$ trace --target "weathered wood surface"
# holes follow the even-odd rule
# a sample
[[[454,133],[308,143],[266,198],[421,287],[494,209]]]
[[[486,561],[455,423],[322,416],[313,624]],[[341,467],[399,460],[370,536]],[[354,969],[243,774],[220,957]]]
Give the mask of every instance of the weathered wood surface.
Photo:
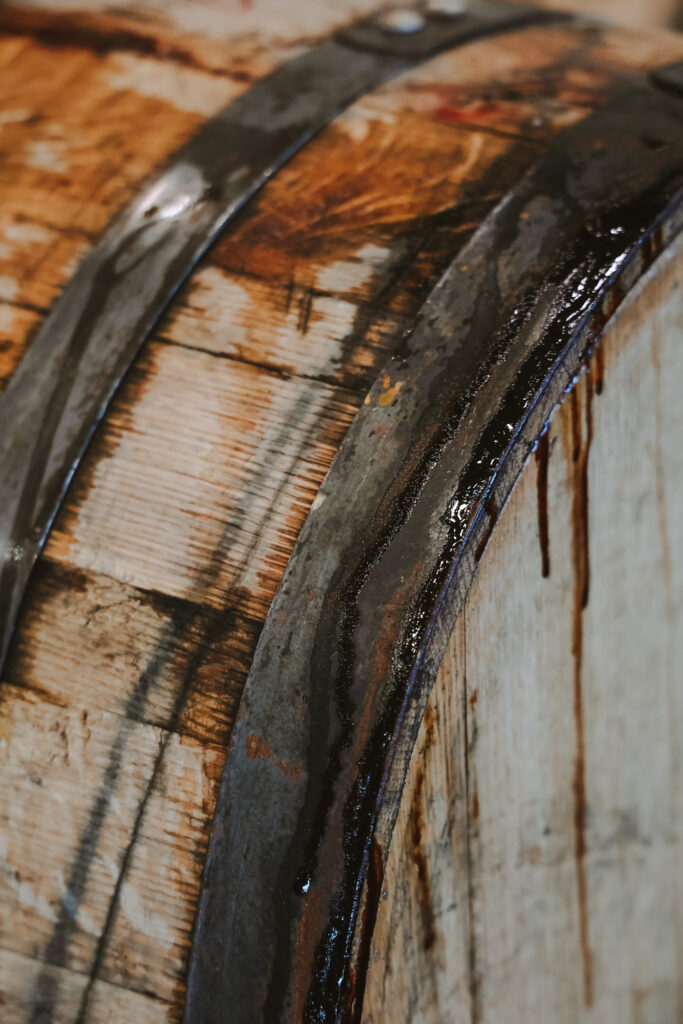
[[[418,737],[388,858],[366,992],[364,1021],[428,1022],[521,1020],[658,1022],[679,1020],[683,1011],[683,793],[680,774],[683,724],[683,540],[679,527],[683,514],[682,413],[678,397],[683,366],[680,337],[683,314],[683,241],[661,257],[613,321],[588,368],[552,419],[548,432],[528,461],[496,525],[453,635]]]
[[[279,174],[204,261],[126,380],[79,471],[34,579],[1,692],[0,985],[4,1021],[22,1023],[41,1011],[60,1020],[178,1019],[182,1011],[187,958],[215,793],[236,707],[262,623],[307,510],[381,359],[396,343],[447,259],[557,133],[602,102],[616,74],[682,57],[681,40],[578,26],[522,32],[472,45],[438,58],[353,106]],[[203,120],[277,63],[372,4],[298,5],[294,14],[273,3],[222,15],[213,8],[184,3],[126,13],[4,6],[0,12],[2,235],[0,373],[8,378],[37,324],[82,253],[128,196]]]
[[[574,11],[588,17],[598,18],[624,25],[640,26],[649,29],[659,26],[681,27],[683,8],[679,0],[568,0],[564,3],[560,0],[543,0],[542,6],[552,9]]]

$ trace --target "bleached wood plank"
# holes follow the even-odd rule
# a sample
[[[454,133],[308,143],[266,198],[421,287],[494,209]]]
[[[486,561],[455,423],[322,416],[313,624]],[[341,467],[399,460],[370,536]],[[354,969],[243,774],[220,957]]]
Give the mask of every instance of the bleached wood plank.
[[[46,955],[48,961],[85,973],[91,968],[130,841],[137,828],[134,854],[121,887],[111,944],[100,972],[101,978],[172,1002],[185,970],[199,880],[225,750],[114,715],[73,706],[67,709],[50,704],[35,694],[3,684],[2,707],[0,834],[2,841],[0,864],[0,947],[31,957]],[[85,881],[77,866],[87,863]]]
[[[441,1022],[456,1020],[659,1021],[678,1019],[683,1007],[683,913],[680,751],[683,745],[683,538],[674,525],[683,515],[682,412],[678,398],[683,369],[680,339],[683,286],[683,241],[662,257],[608,329],[601,354],[558,410],[549,428],[548,503],[550,574],[543,577],[538,522],[538,462],[531,456],[494,530],[442,665],[413,757],[388,860],[364,1007],[364,1021]],[[589,568],[588,604],[580,607],[586,564]],[[584,459],[587,466],[587,493],[581,485]]]
[[[45,974],[51,984],[59,988],[61,999],[51,1018],[53,1024],[71,1024],[77,1018],[84,988],[87,982],[87,976],[61,968],[45,967],[35,960],[0,948],[0,1006],[3,1024],[23,1024],[36,1010],[36,990],[38,978]],[[92,997],[90,1019],[101,1024],[117,1024],[120,1020],[139,1024],[165,1024],[172,1019],[173,1008],[159,1000],[149,996],[144,996],[101,981],[95,984]]]

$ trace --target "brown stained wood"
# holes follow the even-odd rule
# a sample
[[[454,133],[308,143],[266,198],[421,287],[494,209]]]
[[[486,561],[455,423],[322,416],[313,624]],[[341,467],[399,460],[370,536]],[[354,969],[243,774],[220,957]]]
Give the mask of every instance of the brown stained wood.
[[[359,2],[317,6],[300,17],[263,21],[238,9],[225,16],[200,4],[147,5],[145,10],[116,14],[76,9],[4,4],[0,10],[0,214],[0,301],[44,313],[71,275],[77,263],[116,212],[165,161],[206,120],[297,49],[364,10]],[[17,325],[12,329],[13,361],[0,363],[0,385],[16,364],[30,334]],[[269,48],[266,25],[277,34],[278,46]],[[197,56],[208,51],[214,54],[208,70]],[[173,59],[184,52],[189,59]]]
[[[547,578],[550,574],[549,526],[548,521],[548,498],[547,494],[548,482],[549,441],[548,433],[544,432],[539,439],[535,454],[537,466],[537,508],[539,541],[541,556],[542,575]],[[604,350],[600,349],[601,356]]]
[[[71,701],[94,710],[112,712],[225,747],[260,628],[258,623],[228,613],[216,618],[209,632],[206,613],[195,605],[134,588],[111,577],[64,567],[46,560],[38,567],[29,604],[5,676],[60,707]],[[143,695],[138,685],[146,667],[155,662],[154,687]],[[182,709],[176,710],[177,695],[184,692]],[[70,680],[67,694],[64,688],[64,679]]]
[[[71,1024],[77,1017],[83,993],[87,980],[84,975],[62,968],[46,968],[37,960],[3,949],[0,953],[0,1010],[4,1024],[22,1024],[27,1018],[27,1008],[32,1008],[38,979],[44,971],[61,991],[63,997],[52,1019],[54,1024]],[[91,1016],[94,1021],[124,1021],[139,1024],[165,1024],[168,1020],[168,1006],[163,1001],[103,982],[97,982],[93,989]]]
[[[208,260],[224,269],[310,285],[318,263],[329,262],[336,248],[349,244],[349,236],[375,228],[379,240],[405,229],[406,222],[438,214],[457,198],[461,202],[468,182],[476,178],[475,162],[466,159],[473,146],[482,144],[481,136],[466,138],[470,128],[522,138],[541,146],[562,129],[603,103],[616,75],[681,59],[683,40],[670,32],[644,36],[627,31],[579,23],[573,25],[536,27],[467,44],[416,67],[360,100],[299,154],[259,195],[241,224],[214,248]],[[407,158],[419,142],[430,153],[421,178]],[[461,162],[457,172],[448,166],[447,147],[455,148]]]
[[[74,481],[29,593],[6,676],[2,761],[25,805],[9,796],[0,836],[12,834],[0,951],[1,991],[17,1021],[30,1021],[37,995],[54,1008],[55,1020],[103,1020],[180,1018],[189,945],[218,778],[239,697],[263,620],[307,511],[368,385],[414,315],[448,259],[560,129],[602,101],[615,74],[683,55],[679,39],[647,40],[579,27],[528,31],[471,45],[413,72],[358,103],[303,150],[264,190],[204,261],[129,374]],[[0,296],[5,298],[8,346],[0,349],[0,375],[5,379],[79,255],[144,178],[207,116],[281,60],[371,5],[363,3],[282,5],[263,1],[227,12],[199,4],[140,5],[136,12],[4,6],[0,13],[1,177],[3,185]],[[420,919],[428,922],[429,865],[425,862]],[[67,762],[62,748],[72,736],[80,755]],[[12,871],[25,869],[29,888],[17,888]],[[432,946],[439,948],[439,923],[434,917]],[[64,897],[69,879],[78,898]]]
[[[125,69],[117,59],[74,49],[58,55],[27,37],[2,36],[0,23],[0,187],[3,196],[0,211],[0,291],[6,323],[13,308],[17,309],[10,327],[12,351],[2,361],[3,382],[13,370],[36,325],[35,313],[44,313],[69,278],[78,261],[121,206],[139,189],[143,181],[211,114],[236,94],[228,82],[206,83],[195,73],[180,69],[165,75],[155,91],[134,89],[136,81],[143,84],[155,70],[144,58],[129,59]],[[195,96],[194,108],[181,100],[188,94]],[[131,125],[142,126],[132,134]]]
[[[580,25],[534,28],[465,46],[426,63],[362,99],[332,124],[269,183],[229,233],[213,249],[185,289],[159,336],[291,373],[324,376],[365,391],[395,338],[410,324],[438,272],[491,205],[501,198],[526,165],[558,132],[604,102],[615,76],[683,56],[683,41],[670,33],[648,38],[617,30]]]
[[[40,322],[40,314],[31,310],[22,309],[10,303],[0,302],[0,394],[19,363],[29,339],[36,330]]]
[[[363,1020],[440,1024],[456,1020],[651,1021],[678,1020],[683,1009],[683,918],[680,749],[683,741],[683,545],[673,525],[683,514],[680,389],[683,244],[680,240],[652,269],[607,329],[601,348],[550,422],[547,445],[547,490],[550,572],[544,576],[539,551],[537,461],[528,461],[493,531],[440,670],[414,752],[389,853],[367,984]]]
[[[574,24],[527,28],[519,32],[443,54],[367,97],[363,106],[379,115],[387,102],[395,105],[400,94],[401,107],[427,120],[514,134],[540,141],[571,124],[603,102],[617,74],[632,71],[636,72],[680,59],[682,47],[681,37],[669,32],[636,33],[628,29],[578,21]]]
[[[228,237],[217,244],[158,333],[159,339],[199,348],[289,374],[326,380],[362,392],[352,400],[357,404],[374,377],[384,357],[413,318],[430,285],[450,254],[531,160],[535,148],[481,133],[461,137],[448,126],[436,126],[430,133],[417,118],[379,119],[354,108],[309,145],[242,217]],[[419,145],[422,161],[409,161],[409,153]]]
[[[499,174],[496,192],[529,160],[530,153],[516,153],[507,140],[472,134],[463,137],[437,126],[430,133],[417,118],[402,118],[395,124],[382,122],[360,110],[346,114],[307,147],[272,189],[267,189],[231,235],[219,243],[184,294],[160,337],[299,375],[322,377],[365,391],[384,355],[409,321],[444,255],[445,231],[457,203],[470,193],[505,159],[509,170]],[[415,268],[416,256],[426,245],[429,226],[435,235],[425,268]],[[447,245],[453,245],[460,226],[456,222],[447,232]],[[410,162],[408,155],[420,145],[424,160]],[[466,219],[461,230],[472,229]]]

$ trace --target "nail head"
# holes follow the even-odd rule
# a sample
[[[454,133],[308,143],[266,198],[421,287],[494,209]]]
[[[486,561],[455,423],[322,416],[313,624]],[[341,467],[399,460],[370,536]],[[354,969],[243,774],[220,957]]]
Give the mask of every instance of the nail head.
[[[400,34],[410,34],[422,30],[425,26],[425,18],[419,11],[407,9],[398,9],[382,15],[378,22],[383,29],[390,32]]]

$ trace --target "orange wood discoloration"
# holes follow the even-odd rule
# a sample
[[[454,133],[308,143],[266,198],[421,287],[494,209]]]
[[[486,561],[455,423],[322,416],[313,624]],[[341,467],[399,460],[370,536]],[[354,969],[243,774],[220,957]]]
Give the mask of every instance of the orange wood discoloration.
[[[82,257],[115,214],[206,118],[235,96],[235,86],[228,82],[207,83],[194,72],[172,68],[153,89],[148,86],[155,72],[147,57],[93,54],[76,48],[57,54],[26,36],[4,36],[0,31],[0,189],[0,296],[3,331],[12,331],[0,353],[0,375],[5,381],[18,363],[39,316],[50,306]],[[6,329],[13,307],[17,308],[10,327]]]
[[[246,754],[249,759],[254,759],[267,760],[272,757],[272,753],[268,744],[256,735],[252,734],[248,736],[246,743]],[[281,760],[276,762],[279,769],[285,774],[294,779],[300,775],[300,768],[291,765]]]
[[[41,317],[37,312],[20,308],[10,303],[0,302],[0,394],[16,369],[27,346],[39,326]]]

